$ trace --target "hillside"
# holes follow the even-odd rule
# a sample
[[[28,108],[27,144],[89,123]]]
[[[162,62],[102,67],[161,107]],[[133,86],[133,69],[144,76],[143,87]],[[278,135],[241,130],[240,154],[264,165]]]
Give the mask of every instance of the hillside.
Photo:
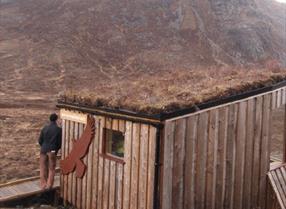
[[[40,127],[44,124],[48,113],[55,110],[54,106],[58,92],[67,89],[87,88],[92,89],[96,86],[105,86],[109,83],[126,82],[142,78],[151,78],[169,72],[181,71],[183,76],[191,70],[209,68],[263,68],[263,66],[286,64],[285,6],[270,0],[140,0],[133,1],[123,0],[0,0],[0,138],[0,152],[4,153],[6,161],[0,164],[1,175],[0,182],[23,175],[34,174],[30,172],[38,166],[34,158],[38,148],[36,144],[37,135]],[[26,170],[17,169],[19,162],[23,164]],[[170,77],[177,75],[171,72]]]
[[[0,78],[1,92],[6,89],[34,92],[51,92],[55,93],[64,86],[73,86],[78,84],[78,78],[87,83],[98,77],[102,79],[120,79],[124,76],[140,73],[149,73],[173,69],[190,69],[196,66],[223,66],[263,64],[270,60],[285,62],[286,50],[286,40],[284,28],[285,20],[283,5],[269,0],[234,0],[230,1],[220,0],[147,0],[128,1],[94,0],[2,0],[0,11],[0,57],[1,67]]]

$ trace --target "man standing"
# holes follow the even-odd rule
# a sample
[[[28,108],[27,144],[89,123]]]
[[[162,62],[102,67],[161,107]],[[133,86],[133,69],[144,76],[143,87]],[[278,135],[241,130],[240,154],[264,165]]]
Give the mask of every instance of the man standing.
[[[54,180],[56,163],[56,156],[58,151],[61,147],[62,135],[62,129],[58,126],[57,122],[58,118],[57,114],[54,113],[50,115],[50,123],[44,127],[41,131],[40,136],[38,141],[41,147],[40,156],[40,180],[41,188],[44,189],[48,189],[52,188]]]

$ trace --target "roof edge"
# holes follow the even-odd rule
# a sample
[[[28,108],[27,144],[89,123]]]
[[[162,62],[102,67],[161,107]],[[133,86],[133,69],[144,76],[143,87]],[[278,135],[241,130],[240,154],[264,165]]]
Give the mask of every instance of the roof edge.
[[[159,115],[149,115],[140,113],[136,113],[131,111],[125,110],[113,109],[105,108],[91,107],[83,105],[67,103],[62,102],[58,102],[57,106],[55,107],[68,109],[85,112],[93,114],[105,116],[109,116],[114,118],[128,120],[136,122],[139,122],[154,125],[152,126],[160,127],[162,124],[162,120],[157,116]]]

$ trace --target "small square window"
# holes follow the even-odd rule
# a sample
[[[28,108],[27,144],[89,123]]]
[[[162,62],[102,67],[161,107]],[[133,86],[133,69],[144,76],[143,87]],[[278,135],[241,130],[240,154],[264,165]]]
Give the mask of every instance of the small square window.
[[[105,135],[104,146],[104,152],[105,154],[121,158],[125,157],[124,156],[124,135],[122,132],[109,129],[106,129],[105,127],[104,131]]]

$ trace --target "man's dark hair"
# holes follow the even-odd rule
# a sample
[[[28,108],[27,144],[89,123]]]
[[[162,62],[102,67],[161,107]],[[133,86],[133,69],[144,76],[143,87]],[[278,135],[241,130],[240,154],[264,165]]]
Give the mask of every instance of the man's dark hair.
[[[50,121],[54,122],[54,120],[55,122],[58,118],[57,114],[54,113],[50,115]]]

